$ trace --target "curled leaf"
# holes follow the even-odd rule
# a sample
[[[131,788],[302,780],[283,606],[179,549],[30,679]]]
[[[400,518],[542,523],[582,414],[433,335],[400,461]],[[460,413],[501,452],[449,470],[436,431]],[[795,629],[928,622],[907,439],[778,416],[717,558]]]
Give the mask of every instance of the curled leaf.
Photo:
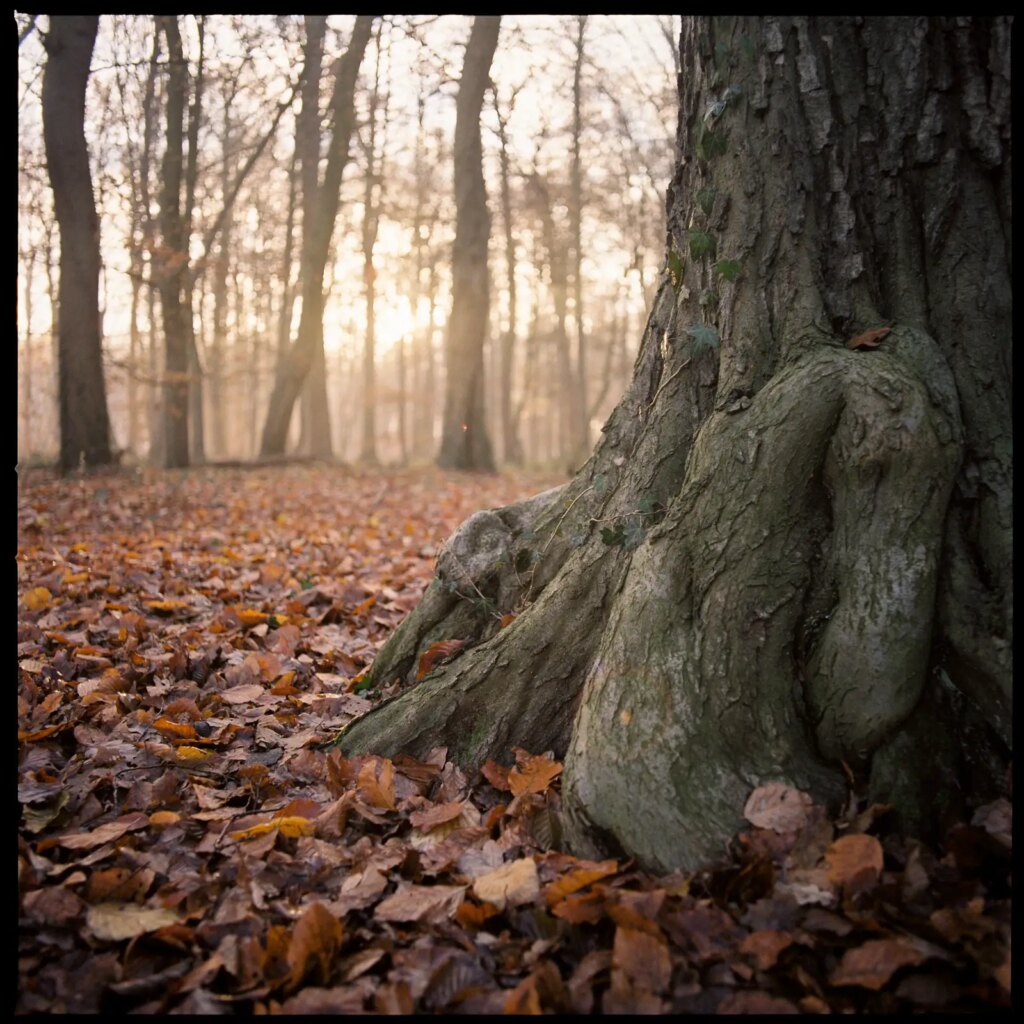
[[[891,331],[892,327],[879,327],[865,331],[850,339],[847,343],[847,347],[853,350],[867,348],[877,348],[881,342]]]

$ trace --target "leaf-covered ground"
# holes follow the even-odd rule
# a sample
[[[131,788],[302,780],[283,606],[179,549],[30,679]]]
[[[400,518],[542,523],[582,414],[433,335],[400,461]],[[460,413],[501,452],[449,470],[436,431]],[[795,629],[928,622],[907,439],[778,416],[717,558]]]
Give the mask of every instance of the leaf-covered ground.
[[[434,473],[356,475],[342,470],[292,469],[108,476],[60,483],[41,474],[22,481],[19,494],[19,955],[19,1012],[831,1012],[984,1011],[1010,1005],[1011,792],[953,830],[939,851],[890,831],[891,815],[852,796],[839,822],[781,784],[755,790],[744,811],[751,827],[733,841],[727,860],[694,874],[654,878],[621,861],[585,862],[555,850],[560,764],[543,752],[517,750],[469,778],[436,749],[425,761],[342,756],[319,747],[379,696],[359,694],[359,675],[424,589],[439,544],[469,512],[518,499],[553,482],[539,477],[474,478]]]

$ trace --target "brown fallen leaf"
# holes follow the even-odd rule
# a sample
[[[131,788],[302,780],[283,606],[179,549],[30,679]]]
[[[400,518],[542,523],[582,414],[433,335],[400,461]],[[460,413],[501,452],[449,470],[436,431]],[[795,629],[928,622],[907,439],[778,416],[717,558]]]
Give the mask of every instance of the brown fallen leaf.
[[[755,789],[747,800],[743,813],[745,818],[757,827],[771,830],[777,833],[794,832],[802,828],[807,822],[812,803],[809,795],[780,782],[770,782]]]
[[[508,779],[510,791],[517,797],[530,793],[544,793],[555,779],[564,771],[562,763],[542,755],[534,756],[518,748],[514,748],[517,764],[509,772]]]
[[[580,861],[577,866],[544,887],[545,900],[549,906],[554,906],[571,894],[590,885],[594,882],[619,872],[617,860],[608,860],[600,862]]]
[[[144,828],[149,824],[148,816],[140,812],[134,812],[87,832],[44,840],[45,845],[58,845],[67,849],[91,849],[116,840],[129,832]],[[42,842],[39,849],[43,848]]]
[[[884,938],[869,941],[858,947],[846,951],[841,962],[830,978],[831,984],[857,986],[877,991],[884,987],[896,971],[905,966],[916,966],[926,958],[921,952],[896,939]]]
[[[877,348],[883,339],[891,332],[892,328],[887,326],[870,329],[855,336],[847,341],[847,347],[853,350],[865,348]]]
[[[739,947],[740,951],[750,956],[759,970],[769,970],[775,965],[780,954],[793,943],[792,937],[782,932],[773,930],[759,930],[750,933],[741,942]]]
[[[286,990],[295,990],[303,980],[312,975],[315,981],[326,984],[330,976],[332,963],[342,942],[343,932],[341,922],[320,903],[314,903],[305,910],[293,929],[287,955],[289,971],[286,983]]]
[[[883,852],[881,844],[875,837],[865,834],[840,836],[826,851],[825,856],[828,867],[828,878],[835,886],[840,886],[849,893],[866,891],[876,885],[883,866]]]
[[[612,955],[612,965],[627,974],[634,985],[653,993],[662,993],[667,989],[672,973],[672,964],[667,944],[663,937],[619,925],[616,929]]]
[[[367,760],[360,769],[358,776],[358,790],[364,800],[373,807],[389,810],[396,810],[393,765],[389,759],[373,757]]]
[[[473,892],[480,900],[491,903],[500,910],[509,905],[516,906],[532,902],[538,896],[540,888],[536,865],[532,857],[524,857],[504,865],[477,878],[472,885]]]
[[[438,641],[428,647],[420,657],[417,672],[417,681],[421,680],[439,664],[451,658],[465,647],[467,642],[465,639],[453,639],[449,640]]]
[[[465,890],[465,886],[453,885],[410,885],[399,890],[381,902],[375,909],[374,916],[381,921],[411,922],[428,921],[435,922],[446,919],[453,913]]]

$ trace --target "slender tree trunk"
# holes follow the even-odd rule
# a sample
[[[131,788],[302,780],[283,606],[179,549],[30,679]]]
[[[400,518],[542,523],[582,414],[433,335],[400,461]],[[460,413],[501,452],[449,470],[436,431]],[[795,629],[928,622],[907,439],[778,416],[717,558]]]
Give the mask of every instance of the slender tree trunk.
[[[373,16],[358,16],[348,48],[338,63],[331,106],[334,121],[330,141],[324,179],[317,191],[317,201],[314,216],[304,216],[300,277],[302,282],[302,306],[297,337],[276,376],[264,425],[260,451],[265,456],[283,454],[293,407],[323,339],[324,274],[339,202],[341,179],[349,154],[349,145],[354,125],[354,97],[357,73],[371,32]]]
[[[83,464],[94,467],[112,462],[110,429],[103,373],[99,308],[99,224],[95,205],[84,128],[86,86],[99,17],[53,15],[46,39],[47,59],[42,96],[44,139],[48,171],[54,198],[54,209],[60,232],[60,286],[58,339],[60,447],[59,465],[65,473]]]
[[[162,242],[155,269],[159,283],[164,331],[163,444],[164,465],[168,468],[186,467],[189,463],[189,310],[185,301],[188,257],[186,227],[181,208],[183,168],[183,127],[187,86],[187,72],[178,25],[175,16],[161,16],[159,20],[168,45],[168,68],[166,118],[166,146],[161,168],[160,215]]]
[[[34,273],[35,253],[30,251],[22,262],[26,269],[25,274],[23,297],[26,325],[24,355],[21,363],[22,389],[20,404],[20,427],[18,449],[19,458],[30,457],[33,453],[33,438],[32,423],[34,407],[33,383],[33,359],[32,342],[33,310],[32,293]]]
[[[573,303],[576,332],[575,399],[573,404],[576,416],[573,460],[577,465],[585,461],[591,450],[590,430],[588,413],[587,346],[583,317],[582,246],[582,173],[581,150],[582,120],[582,72],[585,52],[584,41],[587,19],[587,15],[578,15],[573,80],[573,122],[570,188],[570,225],[573,256]]]
[[[568,486],[518,505],[474,515],[449,539],[425,598],[377,655],[369,680],[410,679],[423,645],[441,637],[471,639],[463,653],[406,693],[354,723],[340,738],[342,749],[415,754],[440,743],[468,767],[518,746],[564,754],[563,823],[570,848],[589,856],[616,850],[660,869],[695,865],[720,853],[755,785],[781,780],[835,806],[845,797],[847,770],[865,778],[871,798],[893,805],[907,833],[925,835],[962,811],[962,799],[985,801],[1000,793],[1012,744],[1011,405],[1010,18],[684,18],[676,169],[668,195],[669,251],[629,386],[588,463]],[[850,347],[864,331],[891,327],[877,348]],[[495,617],[524,601],[529,605],[499,634]]]
[[[446,468],[493,471],[495,465],[485,423],[483,349],[488,320],[489,302],[488,247],[490,224],[483,173],[480,120],[483,98],[500,27],[500,18],[495,16],[475,17],[464,61],[457,102],[454,150],[456,217],[456,232],[452,256],[452,306],[446,341],[446,394],[443,432],[438,464]]]
[[[523,456],[521,443],[516,432],[517,426],[513,414],[513,373],[517,319],[516,252],[513,225],[506,118],[502,115],[495,91],[495,107],[498,119],[500,146],[500,192],[506,271],[506,283],[509,305],[509,321],[501,343],[500,406],[503,462],[512,465],[521,464]]]

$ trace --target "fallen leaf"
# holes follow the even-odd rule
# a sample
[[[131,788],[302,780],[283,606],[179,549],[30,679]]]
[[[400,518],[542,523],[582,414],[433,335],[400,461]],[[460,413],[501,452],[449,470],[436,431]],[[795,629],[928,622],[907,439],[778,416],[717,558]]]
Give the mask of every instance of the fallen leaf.
[[[626,973],[634,984],[650,992],[661,993],[667,989],[672,973],[672,964],[667,945],[663,937],[619,925],[616,929],[612,955],[612,964]]]
[[[567,872],[554,881],[545,886],[544,891],[545,900],[549,906],[554,906],[571,894],[590,885],[596,881],[617,873],[619,869],[617,860],[608,860],[600,862],[581,861],[578,866]]]
[[[91,849],[116,840],[129,832],[144,828],[150,823],[146,814],[135,812],[87,832],[54,838],[50,842],[68,849]]]
[[[48,607],[52,600],[52,595],[50,591],[47,587],[41,586],[28,590],[23,596],[22,600],[25,606],[30,610],[35,611]]]
[[[883,938],[869,941],[858,947],[847,950],[830,980],[833,985],[853,985],[877,991],[884,987],[896,971],[905,966],[915,966],[925,959],[924,955],[901,941],[895,939]]]
[[[892,328],[884,326],[870,329],[848,340],[847,345],[848,349],[877,348],[883,339],[891,332]]]
[[[508,774],[509,787],[515,797],[530,793],[542,793],[546,791],[555,778],[563,772],[562,763],[542,755],[534,756],[517,748],[515,751],[517,763]]]
[[[386,758],[371,758],[360,769],[358,777],[358,787],[360,794],[371,806],[391,810],[396,810],[394,783],[394,774],[392,762]]]
[[[400,922],[437,921],[445,919],[453,913],[465,890],[465,886],[449,885],[410,885],[400,889],[382,901],[375,909],[374,915],[378,920]]]
[[[416,679],[420,680],[431,671],[438,664],[451,658],[465,647],[467,642],[465,639],[451,639],[453,640],[438,641],[429,646],[420,657]]]
[[[794,832],[802,828],[807,822],[812,803],[809,795],[780,782],[770,782],[755,789],[747,800],[743,813],[745,818],[757,827],[771,830],[777,833]]]
[[[227,690],[221,690],[220,699],[226,704],[248,704],[262,696],[267,691],[258,683],[243,683],[239,686],[233,686]]]
[[[792,944],[793,940],[791,936],[775,930],[760,930],[749,933],[742,941],[739,947],[740,951],[752,957],[756,967],[760,970],[770,970],[775,964],[780,954]]]
[[[474,894],[481,900],[491,903],[500,910],[508,905],[516,906],[531,902],[538,896],[540,888],[536,864],[532,857],[525,857],[513,861],[477,878],[472,887]]]
[[[286,985],[288,989],[294,989],[311,974],[317,982],[326,983],[330,977],[332,962],[342,942],[343,932],[341,922],[320,903],[314,903],[305,910],[293,929],[287,955],[289,971]]]
[[[860,892],[873,887],[877,882],[883,866],[883,852],[881,844],[875,837],[866,834],[844,835],[832,843],[825,853],[829,881],[849,892]]]
[[[155,931],[159,928],[177,923],[178,915],[173,911],[162,908],[145,908],[133,903],[105,902],[90,908],[85,916],[88,926],[95,937],[108,941],[119,941]]]

